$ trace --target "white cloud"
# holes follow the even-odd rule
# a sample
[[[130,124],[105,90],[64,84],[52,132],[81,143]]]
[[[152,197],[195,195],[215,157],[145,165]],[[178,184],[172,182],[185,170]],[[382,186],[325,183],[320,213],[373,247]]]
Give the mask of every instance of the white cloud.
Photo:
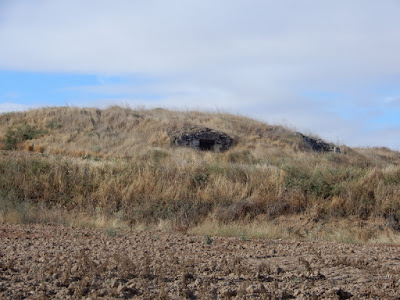
[[[347,77],[349,73],[380,70],[397,71],[400,59],[396,56],[400,41],[396,29],[400,24],[395,12],[399,5],[393,1],[385,1],[378,3],[374,1],[336,1],[328,5],[319,1],[213,1],[209,0],[195,1],[172,0],[168,1],[48,1],[32,1],[9,2],[0,31],[1,48],[0,66],[11,68],[92,72],[130,73],[175,72],[209,71],[213,67],[217,72],[226,68],[263,66],[272,74],[283,69],[287,76],[297,78],[299,74],[315,76],[315,72],[339,72]],[[342,69],[343,65],[348,69],[345,73]],[[354,67],[364,69],[356,71]]]
[[[33,106],[29,105],[20,104],[8,102],[4,102],[6,103],[0,103],[0,113],[11,112],[24,111],[33,108]]]
[[[160,1],[119,0],[113,1],[43,0],[4,1],[0,10],[0,69],[93,73],[98,74],[102,85],[82,88],[104,94],[108,102],[116,101],[114,95],[126,92],[128,102],[171,107],[219,108],[256,116],[271,122],[286,120],[295,127],[308,129],[329,139],[343,138],[344,142],[352,144],[361,133],[365,134],[362,128],[372,117],[366,111],[380,110],[382,96],[375,99],[365,92],[367,88],[385,79],[399,76],[400,65],[399,2],[395,0],[375,0],[333,1],[307,0],[298,1],[280,0],[253,0],[249,1],[229,0],[204,0],[192,1],[180,0]],[[346,93],[349,98],[336,103],[306,98],[301,91],[315,89]],[[110,74],[123,75],[137,74],[158,79],[145,84],[110,84],[102,77]],[[162,98],[150,101],[139,96],[144,93],[159,94]],[[351,120],[341,117],[346,109],[354,116]],[[389,139],[381,140],[389,145],[399,145]]]

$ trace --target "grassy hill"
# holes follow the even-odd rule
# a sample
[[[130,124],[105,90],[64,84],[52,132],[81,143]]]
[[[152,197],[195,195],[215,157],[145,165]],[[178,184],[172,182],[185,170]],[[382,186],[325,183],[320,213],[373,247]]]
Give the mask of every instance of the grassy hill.
[[[143,110],[115,107],[103,110],[91,108],[57,107],[0,115],[0,172],[0,222],[39,222],[72,225],[149,228],[154,227],[187,232],[266,237],[296,237],[314,239],[331,239],[351,241],[394,241],[399,230],[400,208],[400,153],[386,148],[351,148],[341,145],[342,154],[313,152],[294,131],[281,126],[273,126],[244,117],[222,113],[182,112],[161,109]],[[228,134],[235,139],[234,146],[227,151],[219,153],[171,146],[170,134],[194,126],[208,127]]]

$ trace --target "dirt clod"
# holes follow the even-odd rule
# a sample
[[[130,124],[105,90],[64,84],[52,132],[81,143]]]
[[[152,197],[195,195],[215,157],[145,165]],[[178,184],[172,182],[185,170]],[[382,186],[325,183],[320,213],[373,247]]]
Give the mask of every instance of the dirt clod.
[[[306,242],[275,240],[243,240],[239,238],[213,237],[213,245],[204,244],[204,237],[160,232],[145,232],[119,231],[118,235],[110,236],[103,230],[31,225],[4,225],[0,226],[1,237],[0,250],[0,299],[229,299],[398,299],[400,295],[400,260],[397,247],[393,245],[361,245],[318,242]]]

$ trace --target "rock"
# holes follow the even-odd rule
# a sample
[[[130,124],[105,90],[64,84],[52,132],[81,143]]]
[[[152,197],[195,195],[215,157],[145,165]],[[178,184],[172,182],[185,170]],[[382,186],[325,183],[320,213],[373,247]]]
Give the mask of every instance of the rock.
[[[341,153],[340,148],[335,146],[333,149],[333,152],[336,153]]]
[[[227,287],[225,287],[221,289],[221,293],[225,298],[229,299],[237,295],[237,293],[236,289],[231,288]]]
[[[225,133],[208,128],[192,127],[180,133],[170,133],[171,139],[172,144],[177,146],[184,147],[190,147],[202,151],[226,151],[231,147],[233,143],[233,139]]]
[[[339,147],[338,147],[333,144],[324,142],[322,139],[315,139],[304,135],[298,132],[294,133],[302,138],[302,140],[306,147],[309,148],[314,151],[319,152],[330,152],[339,153],[341,152]]]
[[[340,298],[338,299],[348,299],[354,296],[349,292],[347,292],[343,290],[340,287],[340,289],[336,291],[336,295]]]
[[[120,284],[117,289],[117,293],[120,295],[122,295],[125,299],[129,299],[138,294],[138,290],[136,289],[134,285],[130,285],[131,287]]]

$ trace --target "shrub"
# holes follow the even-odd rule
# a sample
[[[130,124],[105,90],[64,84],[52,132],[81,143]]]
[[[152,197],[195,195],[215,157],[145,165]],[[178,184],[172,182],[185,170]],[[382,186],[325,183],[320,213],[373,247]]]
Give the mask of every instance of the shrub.
[[[62,124],[58,123],[57,122],[53,120],[54,121],[51,121],[46,124],[46,128],[53,129],[58,129],[62,128]]]
[[[5,136],[4,145],[5,150],[13,150],[17,148],[18,144],[24,141],[33,139],[38,135],[42,133],[42,131],[37,130],[35,127],[25,124],[18,127],[9,127],[6,132]]]
[[[205,235],[204,238],[204,242],[206,245],[210,245],[214,243],[214,241],[211,236],[207,235]]]
[[[244,200],[237,201],[233,203],[228,206],[220,207],[217,214],[217,219],[221,222],[227,224],[238,220],[242,220],[247,218],[251,220],[256,216],[264,212],[262,207],[251,201],[247,199],[242,199]]]

